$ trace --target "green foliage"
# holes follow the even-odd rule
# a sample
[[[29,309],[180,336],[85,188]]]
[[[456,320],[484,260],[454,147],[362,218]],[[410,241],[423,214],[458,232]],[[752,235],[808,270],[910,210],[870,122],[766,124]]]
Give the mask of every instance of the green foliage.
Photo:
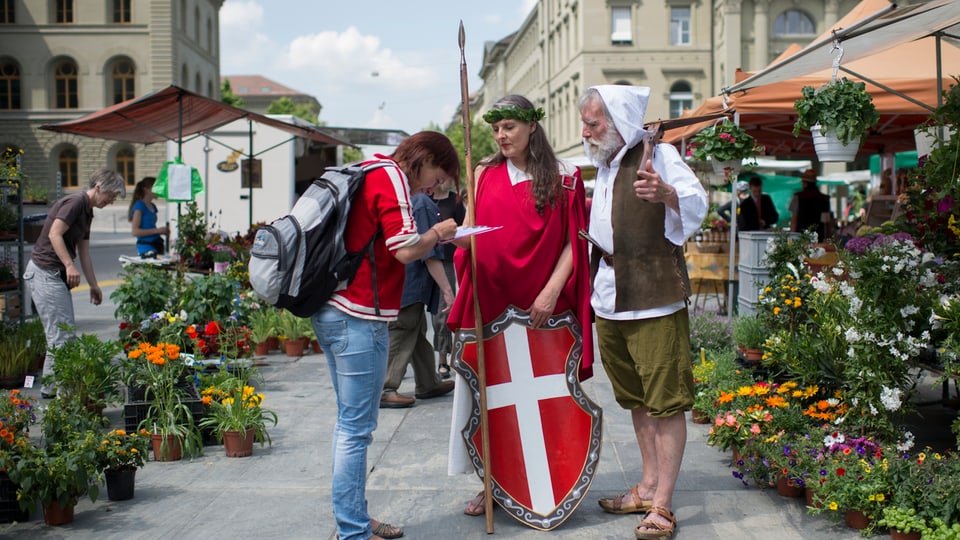
[[[32,351],[27,344],[28,338],[24,333],[19,331],[19,324],[8,322],[0,322],[0,377],[18,377],[26,374],[36,359]]]
[[[116,471],[140,468],[144,466],[151,443],[150,434],[145,430],[129,433],[122,429],[114,429],[107,433],[101,440],[97,449],[98,467],[100,471],[108,469]]]
[[[270,337],[278,335],[277,323],[279,316],[279,310],[270,306],[266,306],[262,309],[253,311],[249,314],[249,328],[251,341],[255,344],[264,342]]]
[[[196,201],[191,201],[185,204],[186,211],[178,217],[177,238],[175,245],[176,250],[182,261],[189,265],[200,265],[204,262],[203,257],[206,250],[208,224],[205,214],[199,210]]]
[[[187,320],[200,324],[207,321],[224,321],[232,316],[237,308],[236,303],[239,287],[238,283],[225,273],[211,273],[192,278],[181,290],[175,311],[184,311],[187,315]]]
[[[272,441],[266,428],[268,423],[276,426],[278,417],[274,412],[261,407],[265,396],[261,393],[256,393],[254,388],[249,385],[250,370],[241,370],[240,375],[223,381],[217,385],[202,389],[203,401],[208,404],[204,418],[200,420],[199,427],[212,429],[220,440],[224,431],[232,431],[245,432],[252,427],[255,440],[263,445],[264,441],[272,445]]]
[[[474,168],[481,159],[495,153],[498,149],[491,127],[481,120],[474,120],[471,126],[471,160]],[[463,122],[454,122],[444,132],[461,155],[461,181],[466,178],[466,167]],[[436,125],[429,128],[441,131]]]
[[[834,131],[838,139],[845,145],[855,138],[859,137],[879,121],[879,115],[872,101],[872,96],[866,91],[864,82],[853,82],[845,77],[816,89],[811,86],[802,87],[802,97],[795,101],[794,107],[798,115],[793,131],[797,137],[802,129],[808,129],[819,123],[822,131]]]
[[[44,506],[55,500],[62,506],[76,503],[81,496],[88,495],[91,501],[95,501],[99,494],[100,473],[97,469],[97,448],[99,444],[97,431],[74,432],[71,437],[64,441],[51,444],[41,449],[28,444],[19,450],[19,459],[13,460],[7,467],[7,471],[12,481],[19,485],[18,498],[21,508],[35,510],[35,501],[39,500]]]
[[[361,161],[364,159],[364,154],[361,148],[348,147],[343,147],[343,163],[353,163]]]
[[[104,341],[94,334],[84,334],[55,348],[51,352],[54,362],[52,377],[57,387],[61,399],[70,399],[82,404],[94,406],[103,406],[120,401],[121,397],[118,385],[120,378],[120,367],[113,359],[121,350],[119,343],[108,340]]]
[[[732,338],[734,342],[743,347],[749,349],[758,349],[762,348],[770,333],[770,331],[759,317],[755,315],[741,315],[734,319],[732,326]]]
[[[752,383],[752,377],[749,371],[741,369],[736,360],[736,355],[731,347],[723,350],[718,349],[704,350],[703,355],[696,355],[693,365],[693,372],[695,384],[694,409],[703,412],[712,419],[720,410],[721,404],[717,401],[721,391],[734,389]]]
[[[270,104],[267,110],[267,114],[287,114],[295,116],[314,124],[318,122],[319,106],[311,103],[296,102],[288,97],[283,97]]]
[[[295,315],[286,310],[279,310],[279,315],[276,328],[280,332],[280,336],[289,340],[293,340],[305,337],[310,337],[313,332],[310,320],[309,318],[302,318]]]
[[[932,252],[946,257],[955,256],[960,250],[960,174],[960,86],[960,78],[954,76],[955,84],[943,93],[944,102],[933,114],[925,129],[937,138],[937,144],[919,168],[911,170],[908,175],[907,202],[904,206],[905,211],[898,216],[896,223],[898,229],[909,233],[919,240],[923,247]]]
[[[151,265],[130,265],[123,268],[119,275],[121,282],[109,296],[116,306],[114,314],[116,319],[138,325],[155,313],[162,311],[167,307],[174,292],[169,273],[165,270]]]
[[[41,428],[46,446],[57,444],[67,444],[78,433],[83,433],[89,431],[99,432],[110,423],[107,418],[91,411],[84,405],[76,401],[57,398],[51,401],[44,412],[41,422]]]
[[[244,108],[244,103],[243,99],[236,95],[233,91],[229,79],[225,78],[221,84],[220,95],[221,93],[221,101],[229,105],[240,108]]]

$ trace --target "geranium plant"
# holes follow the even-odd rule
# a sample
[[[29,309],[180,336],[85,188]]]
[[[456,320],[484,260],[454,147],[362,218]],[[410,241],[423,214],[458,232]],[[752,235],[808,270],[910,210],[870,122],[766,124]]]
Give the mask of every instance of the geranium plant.
[[[752,157],[763,152],[763,147],[758,145],[752,136],[733,122],[725,121],[702,130],[693,137],[688,148],[688,154],[695,159],[702,161],[709,159],[721,161],[741,160]]]

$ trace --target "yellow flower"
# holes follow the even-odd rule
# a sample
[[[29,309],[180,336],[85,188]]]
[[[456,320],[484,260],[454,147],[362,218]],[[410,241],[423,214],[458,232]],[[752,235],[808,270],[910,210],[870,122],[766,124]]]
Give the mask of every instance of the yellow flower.
[[[885,499],[885,495],[882,493],[878,493],[875,497],[877,502],[883,502]]]
[[[833,501],[831,501],[828,506],[829,510],[836,511],[838,508],[839,507],[837,502]]]

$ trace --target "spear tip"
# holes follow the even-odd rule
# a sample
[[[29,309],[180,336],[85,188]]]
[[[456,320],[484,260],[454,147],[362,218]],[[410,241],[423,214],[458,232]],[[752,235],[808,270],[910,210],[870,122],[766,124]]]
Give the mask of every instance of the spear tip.
[[[458,38],[459,45],[462,50],[465,45],[465,34],[463,22],[464,21],[460,20]]]

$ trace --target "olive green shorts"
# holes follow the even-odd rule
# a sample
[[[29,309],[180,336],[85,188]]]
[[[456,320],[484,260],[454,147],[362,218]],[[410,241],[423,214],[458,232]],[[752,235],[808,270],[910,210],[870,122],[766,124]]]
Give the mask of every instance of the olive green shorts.
[[[602,363],[613,388],[615,398],[619,405],[626,409],[647,408],[650,417],[667,417],[682,413],[692,407],[694,394],[694,384],[690,354],[689,321],[687,309],[682,309],[672,314],[658,318],[637,320],[610,320],[597,317],[596,321],[597,341]]]

